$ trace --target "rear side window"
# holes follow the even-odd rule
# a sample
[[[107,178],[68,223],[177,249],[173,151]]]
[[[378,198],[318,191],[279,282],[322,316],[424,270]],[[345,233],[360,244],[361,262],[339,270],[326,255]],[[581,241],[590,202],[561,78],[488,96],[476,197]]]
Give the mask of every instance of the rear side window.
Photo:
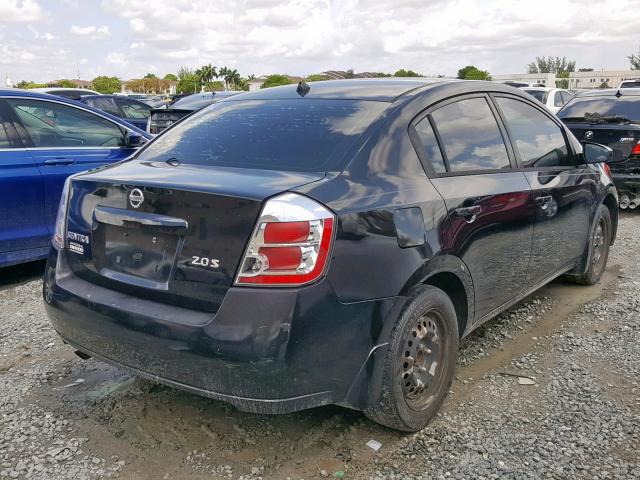
[[[513,99],[498,97],[496,101],[502,112],[515,148],[524,167],[529,168],[563,166],[573,166],[572,158],[569,154],[564,135],[560,127],[546,115],[537,109],[523,102]]]
[[[96,97],[87,99],[87,104],[94,108],[98,109],[118,117],[121,115],[115,103],[113,98],[106,98]]]
[[[428,118],[425,118],[414,126],[419,137],[424,156],[431,165],[437,174],[446,173],[446,169],[443,157],[433,130]]]
[[[446,105],[432,112],[431,115],[442,142],[442,147],[449,165],[450,172],[457,172],[504,169],[510,167],[507,151],[504,141],[495,118],[485,98],[470,98]]]
[[[554,105],[555,107],[559,107],[563,106],[564,102],[564,100],[562,97],[562,92],[556,92],[554,96]]]
[[[161,135],[144,149],[137,158],[142,161],[176,159],[183,163],[205,165],[276,170],[307,171],[335,171],[344,169],[345,153],[389,105],[384,102],[346,100],[325,100],[297,99],[293,100],[256,100],[219,102],[191,116]]]
[[[125,145],[125,139],[123,131],[115,124],[99,116],[79,108],[47,101],[20,99],[8,99],[7,103],[11,106],[29,135],[35,147],[117,147]]]
[[[5,125],[4,124],[6,120],[2,118],[1,113],[0,111],[0,149],[1,148],[10,148],[11,146],[6,129]],[[1,110],[2,106],[0,106],[0,110]]]
[[[137,102],[129,100],[122,99],[118,99],[117,102],[120,106],[124,114],[125,118],[132,119],[147,119],[150,111],[150,107],[146,105],[141,102]]]

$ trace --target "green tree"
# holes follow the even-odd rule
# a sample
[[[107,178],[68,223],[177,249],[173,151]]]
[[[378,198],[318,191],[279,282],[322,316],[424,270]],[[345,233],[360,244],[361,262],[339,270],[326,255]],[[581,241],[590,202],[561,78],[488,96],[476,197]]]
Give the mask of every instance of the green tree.
[[[153,79],[158,78],[155,74],[151,73],[147,73],[143,78],[148,79],[146,78]]]
[[[636,70],[640,70],[640,47],[639,50],[637,54],[633,54],[633,52],[630,56],[626,57],[628,58],[630,63],[631,69]]]
[[[345,79],[350,79],[354,78],[354,70],[352,69],[348,69],[345,73]]]
[[[218,77],[218,73],[215,66],[210,65],[212,64],[204,65],[195,71],[195,75],[196,75],[198,79],[198,83],[201,85],[205,85],[212,82],[213,78]]]
[[[565,72],[560,72],[556,75],[559,80],[556,80],[556,87],[559,88],[568,89],[569,87],[569,80],[570,72],[564,71]]]
[[[36,83],[32,81],[27,81],[23,80],[16,84],[16,88],[24,89],[41,88],[47,87],[47,84],[44,84]]]
[[[191,68],[182,66],[177,72],[178,82],[176,89],[177,93],[183,94],[188,93],[197,93],[199,80],[195,73]]]
[[[469,65],[462,68],[458,71],[457,79],[474,80],[491,80],[491,77],[488,71],[483,71],[472,65]]]
[[[306,82],[310,82],[327,80],[330,78],[329,77],[325,75],[319,74],[312,74],[308,76],[307,76],[305,80]]]
[[[232,90],[236,90],[237,86],[241,79],[240,75],[236,69],[232,69],[234,70],[228,70],[224,78],[226,85],[231,87]]]
[[[107,94],[111,94],[117,92],[121,90],[121,81],[115,76],[111,77],[107,76],[98,76],[92,80],[93,88],[100,93]]]
[[[64,88],[77,88],[77,85],[72,81],[67,79],[63,79],[56,83],[61,87]]]
[[[606,89],[610,88],[610,87],[606,81],[604,82],[602,82],[599,87],[601,89]]]
[[[398,69],[393,75],[393,76],[398,77],[422,77],[422,75],[412,70]]]
[[[293,83],[287,75],[275,74],[267,77],[263,83],[260,88],[267,88],[281,85],[285,85]]]
[[[536,57],[535,61],[527,65],[528,73],[536,74],[539,73],[552,73],[556,74],[564,72],[575,72],[576,61],[572,60],[567,61],[566,57],[542,57]]]
[[[218,80],[214,81],[212,81],[207,83],[205,86],[205,90],[208,91],[223,91],[225,88],[224,83]]]
[[[169,73],[164,76],[164,80],[177,81],[178,81],[178,77],[175,74]]]

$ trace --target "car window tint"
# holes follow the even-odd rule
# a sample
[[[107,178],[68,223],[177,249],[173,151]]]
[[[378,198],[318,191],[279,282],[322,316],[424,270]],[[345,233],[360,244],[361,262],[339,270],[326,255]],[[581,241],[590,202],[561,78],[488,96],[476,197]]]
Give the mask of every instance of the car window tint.
[[[388,106],[385,102],[346,100],[306,100],[263,100],[225,101],[217,103],[192,115],[155,139],[137,158],[142,161],[153,159],[164,160],[175,158],[184,163],[205,165],[299,171],[339,171],[347,160],[346,152]]]
[[[566,92],[562,92],[563,104],[565,104],[571,99],[572,95]]]
[[[78,108],[57,103],[37,100],[11,99],[6,101],[17,114],[36,147],[114,147],[126,145],[123,131],[115,124],[99,116]]]
[[[560,118],[582,119],[585,116],[596,116],[594,115],[608,116],[619,115],[634,121],[640,120],[640,96],[632,95],[623,95],[619,97],[612,94],[607,94],[600,96],[596,96],[574,97],[558,114]]]
[[[513,99],[498,97],[497,102],[503,114],[516,150],[519,154],[524,167],[531,168],[550,166],[569,166],[573,165],[561,128],[546,115],[537,109],[523,102]]]
[[[118,103],[120,106],[126,118],[133,119],[147,119],[149,115],[150,109],[148,106],[141,103],[129,101],[129,100],[118,99]]]
[[[119,116],[121,115],[113,99],[114,98],[106,98],[97,97],[93,98],[89,98],[86,103],[94,108],[107,112],[115,116]]]
[[[440,148],[428,118],[426,118],[415,125],[415,129],[420,139],[424,155],[428,161],[429,161],[436,173],[446,173],[446,169]]]
[[[504,169],[509,167],[509,160],[505,144],[495,118],[485,98],[471,98],[452,103],[433,111],[431,115],[441,139],[443,148],[449,164],[451,172]]]
[[[557,107],[561,107],[564,103],[561,92],[556,92],[554,96],[554,106]]]
[[[9,140],[5,125],[4,126],[5,120],[0,115],[0,148],[10,148],[11,144]]]

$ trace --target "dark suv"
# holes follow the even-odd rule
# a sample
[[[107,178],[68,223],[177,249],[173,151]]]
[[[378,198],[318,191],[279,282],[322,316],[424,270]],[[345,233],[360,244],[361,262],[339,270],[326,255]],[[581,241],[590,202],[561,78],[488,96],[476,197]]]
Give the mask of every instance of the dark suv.
[[[459,339],[555,277],[566,273],[584,285],[599,281],[617,226],[617,193],[602,163],[610,158],[610,149],[594,144],[580,145],[566,127],[527,94],[507,86],[479,81],[331,80],[329,81],[267,89],[230,98],[192,115],[155,139],[130,161],[71,177],[63,197],[44,284],[45,307],[58,333],[81,354],[126,367],[138,375],[230,403],[247,412],[281,413],[333,403],[363,410],[373,420],[396,429],[414,431],[423,428],[443,403],[453,378]]]

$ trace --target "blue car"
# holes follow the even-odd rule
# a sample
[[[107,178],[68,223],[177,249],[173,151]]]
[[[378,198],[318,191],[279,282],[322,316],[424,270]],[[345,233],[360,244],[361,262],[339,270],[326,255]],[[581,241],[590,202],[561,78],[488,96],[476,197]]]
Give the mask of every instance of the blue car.
[[[147,123],[152,107],[141,101],[124,96],[118,95],[84,95],[80,97],[79,101],[97,109],[101,110],[117,117],[143,130],[147,129]]]
[[[149,134],[111,115],[75,101],[55,96],[20,90],[0,89],[0,267],[45,258],[47,254],[63,185],[68,175],[126,159],[151,138]]]

